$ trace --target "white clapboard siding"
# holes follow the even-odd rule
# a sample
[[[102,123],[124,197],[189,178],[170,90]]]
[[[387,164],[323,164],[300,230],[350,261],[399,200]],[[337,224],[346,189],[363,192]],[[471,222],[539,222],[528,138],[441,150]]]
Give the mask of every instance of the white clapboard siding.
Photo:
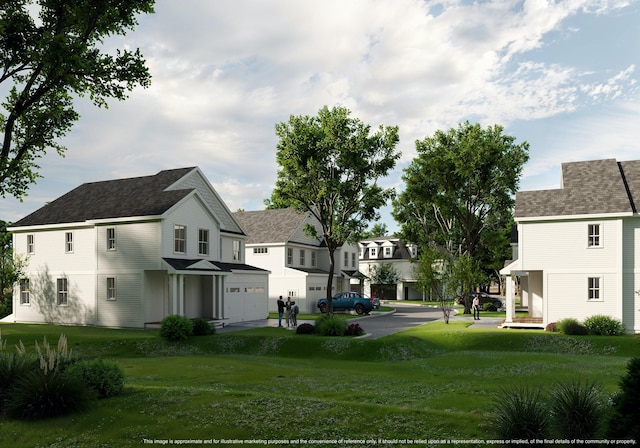
[[[98,273],[112,273],[154,269],[160,269],[161,233],[161,221],[150,221],[146,222],[139,222],[101,226],[96,227],[97,243],[97,257],[98,263],[97,267]],[[116,250],[107,250],[107,232],[109,228],[115,229],[116,235]]]
[[[141,297],[142,287],[142,275],[138,273],[125,273],[114,275],[106,275],[102,274],[98,275],[97,295],[98,325],[110,327],[121,327],[142,328],[144,324],[143,319],[144,314]],[[115,300],[107,300],[107,277],[114,277],[116,282],[116,296]]]

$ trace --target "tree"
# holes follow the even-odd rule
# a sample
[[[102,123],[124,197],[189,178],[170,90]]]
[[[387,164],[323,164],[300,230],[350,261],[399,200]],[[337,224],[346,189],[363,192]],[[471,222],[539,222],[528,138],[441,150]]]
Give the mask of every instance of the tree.
[[[493,269],[503,263],[509,247],[509,233],[512,225],[514,200],[523,166],[528,159],[528,143],[515,144],[515,137],[503,135],[503,128],[497,125],[484,129],[479,125],[466,122],[446,132],[438,131],[432,136],[416,142],[417,156],[405,171],[403,177],[406,187],[394,203],[393,215],[397,222],[403,223],[400,233],[402,238],[423,246],[434,244],[447,251],[450,257],[467,256],[473,261],[472,265],[480,265],[486,269]],[[478,278],[474,273],[468,278]]]
[[[100,107],[107,107],[107,99],[125,100],[128,92],[138,85],[146,87],[150,84],[150,75],[139,50],[118,50],[112,55],[104,50],[103,40],[111,35],[124,34],[137,24],[137,14],[153,12],[154,0],[9,0],[0,3],[0,85],[5,84],[9,92],[0,109],[0,129],[3,134],[0,150],[0,196],[5,197],[8,193],[20,199],[39,176],[36,161],[52,148],[62,156],[66,150],[57,140],[68,133],[79,117],[73,106],[74,97],[88,95],[94,104]]]
[[[393,198],[394,189],[384,189],[377,184],[378,179],[385,176],[395,165],[400,153],[394,152],[399,140],[397,127],[381,126],[372,134],[370,126],[350,116],[351,112],[342,106],[329,109],[326,105],[314,116],[291,116],[288,122],[278,123],[275,128],[278,139],[276,158],[279,168],[275,187],[270,200],[266,201],[270,208],[291,207],[299,211],[311,213],[321,224],[322,235],[310,224],[305,229],[308,235],[321,238],[327,247],[329,256],[329,272],[327,285],[328,299],[328,314],[333,312],[331,292],[335,262],[335,250],[345,242],[354,240],[365,229],[368,222],[379,219],[378,209]]]
[[[385,285],[393,285],[395,286],[400,279],[401,275],[391,262],[384,262],[380,264],[368,264],[368,277],[370,282],[372,295],[382,299],[384,294]]]
[[[12,238],[12,234],[6,230],[10,223],[0,220],[0,318],[12,313],[12,306],[13,288],[16,283],[22,278],[26,260],[15,257],[13,253]]]

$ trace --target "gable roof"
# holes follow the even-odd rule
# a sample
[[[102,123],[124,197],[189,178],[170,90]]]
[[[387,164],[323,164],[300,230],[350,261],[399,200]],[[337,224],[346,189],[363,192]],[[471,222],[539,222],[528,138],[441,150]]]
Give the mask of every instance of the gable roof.
[[[248,236],[245,244],[285,243],[289,241],[302,224],[307,218],[306,214],[298,212],[290,208],[272,209],[267,210],[235,212],[233,215],[240,224]]]
[[[640,161],[618,162],[614,159],[578,162],[562,163],[562,171],[561,188],[552,190],[524,191],[516,193],[515,218],[562,216],[598,214],[636,213],[636,205],[640,199]]]
[[[383,237],[379,237],[369,238],[361,240],[359,244],[364,247],[375,246],[383,247],[392,246],[392,253],[391,257],[378,257],[370,259],[375,261],[396,260],[408,260],[412,258],[411,253],[407,245],[410,244],[394,236],[385,236]],[[362,255],[361,260],[370,260],[369,250],[365,250]]]

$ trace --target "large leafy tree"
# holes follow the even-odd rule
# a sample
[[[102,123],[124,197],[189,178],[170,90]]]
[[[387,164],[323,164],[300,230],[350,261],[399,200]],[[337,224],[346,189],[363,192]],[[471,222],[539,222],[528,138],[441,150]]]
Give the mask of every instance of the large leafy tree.
[[[0,106],[0,129],[3,135],[0,144],[0,196],[10,194],[18,198],[22,197],[30,185],[39,177],[37,161],[50,148],[62,155],[66,149],[58,142],[60,138],[68,133],[79,116],[73,105],[74,97],[88,95],[95,105],[106,107],[109,98],[123,100],[136,85],[149,86],[150,75],[139,50],[118,50],[111,54],[104,49],[103,40],[111,35],[124,34],[137,24],[137,14],[153,12],[154,0],[2,0],[0,4],[0,86],[6,86],[7,96]]]
[[[406,187],[394,203],[393,217],[402,225],[400,234],[403,238],[425,247],[436,244],[452,265],[456,264],[454,259],[461,256],[470,257],[467,266],[481,266],[492,269],[502,264],[509,247],[509,234],[512,223],[514,199],[523,167],[528,159],[528,143],[516,143],[514,137],[503,134],[503,128],[497,125],[484,128],[479,125],[466,122],[445,132],[439,130],[432,136],[416,142],[417,156],[405,171],[403,177]],[[478,276],[477,267],[467,271],[468,282],[477,281]],[[467,283],[466,289],[477,285]]]
[[[335,251],[346,241],[350,241],[364,230],[370,221],[379,219],[378,209],[393,198],[394,189],[384,189],[376,182],[394,168],[400,154],[395,149],[399,141],[398,128],[393,126],[380,126],[373,134],[370,126],[351,116],[350,111],[343,107],[329,108],[325,106],[314,116],[291,116],[289,121],[277,124],[275,128],[278,139],[276,158],[279,167],[275,188],[268,203],[270,208],[291,207],[297,210],[311,213],[321,224],[322,235],[311,225],[305,229],[308,234],[322,239],[327,247],[329,256],[328,294],[328,312],[332,314],[331,288],[335,263]]]
[[[4,221],[0,220],[0,318],[11,313],[12,308],[13,286],[22,278],[26,260],[14,256],[13,252],[12,237],[11,233],[6,230],[10,224]]]

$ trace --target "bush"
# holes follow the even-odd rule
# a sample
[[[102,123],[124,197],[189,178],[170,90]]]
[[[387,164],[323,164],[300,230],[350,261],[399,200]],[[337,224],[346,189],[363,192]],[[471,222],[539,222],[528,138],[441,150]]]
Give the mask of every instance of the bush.
[[[606,335],[610,336],[625,335],[626,330],[621,321],[606,315],[594,315],[584,320],[584,326],[588,329],[591,334],[598,335]]]
[[[560,438],[579,439],[587,439],[596,438],[600,433],[603,423],[603,408],[601,398],[601,387],[593,382],[582,382],[575,379],[567,383],[558,383],[552,396],[553,400],[551,404],[552,417],[551,421],[555,431],[555,435]]]
[[[566,318],[557,322],[557,328],[565,334],[570,335],[585,335],[589,334],[589,330],[581,324],[580,324],[578,320],[573,318]]]
[[[497,307],[492,303],[487,303],[483,305],[483,310],[486,311],[494,312],[497,311]]]
[[[185,341],[193,332],[193,325],[190,319],[184,316],[176,315],[166,316],[161,322],[160,336],[172,342]]]
[[[192,321],[193,328],[192,331],[194,336],[205,336],[215,334],[215,328],[207,319],[201,318],[197,318]]]
[[[315,328],[312,324],[306,323],[301,323],[296,329],[296,334],[311,334],[315,333]]]
[[[620,385],[620,391],[613,397],[612,401],[613,407],[607,430],[607,437],[614,439],[620,439],[627,438],[636,440],[640,440],[640,406],[640,372],[640,358],[636,357],[629,360],[626,375],[621,378]]]
[[[124,372],[118,364],[100,359],[78,362],[74,364],[67,370],[68,374],[74,376],[84,383],[90,389],[95,392],[98,398],[107,398],[121,394],[124,388],[125,376]]]
[[[315,324],[315,332],[323,336],[343,336],[347,327],[346,321],[332,314],[326,314],[316,319]]]
[[[74,376],[59,370],[54,370],[47,373],[40,369],[36,369],[23,376],[16,383],[7,402],[7,412],[9,416],[20,419],[34,420],[55,417],[81,411],[87,408],[91,400],[91,394],[88,388]]]
[[[365,334],[365,332],[363,328],[357,323],[354,323],[349,325],[345,331],[344,335],[347,336],[361,336]]]
[[[514,439],[531,439],[535,438],[542,439],[548,437],[548,413],[539,390],[521,386],[517,386],[509,389],[503,389],[496,399],[497,403],[494,407],[492,413],[494,421],[493,429],[497,439],[509,440]]]
[[[546,325],[545,330],[547,332],[558,332],[559,330],[555,322],[553,322]]]

